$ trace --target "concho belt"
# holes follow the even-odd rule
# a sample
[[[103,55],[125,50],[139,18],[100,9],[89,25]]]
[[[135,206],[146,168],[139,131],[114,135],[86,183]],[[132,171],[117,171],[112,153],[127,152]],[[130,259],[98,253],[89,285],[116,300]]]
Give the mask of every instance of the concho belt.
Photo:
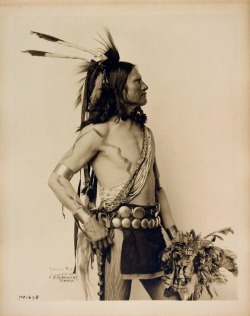
[[[119,207],[115,212],[115,216],[111,219],[111,224],[113,228],[124,229],[151,229],[156,228],[160,226],[161,220],[159,215],[160,211],[160,205],[158,204],[151,206],[142,206],[127,204]]]

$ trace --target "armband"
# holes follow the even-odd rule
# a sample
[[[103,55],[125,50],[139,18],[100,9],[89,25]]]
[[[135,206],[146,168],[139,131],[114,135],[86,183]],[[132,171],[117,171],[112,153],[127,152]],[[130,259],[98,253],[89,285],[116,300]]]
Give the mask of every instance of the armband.
[[[56,174],[65,178],[68,180],[71,180],[72,176],[73,178],[74,173],[71,169],[64,165],[60,163],[59,163],[54,170],[54,171]]]
[[[178,231],[176,225],[175,225],[171,226],[172,227],[166,229],[166,232],[170,240],[173,240],[177,235]]]
[[[77,219],[82,223],[86,223],[91,217],[91,214],[89,214],[85,211],[87,210],[84,210],[84,207],[80,207],[80,208],[73,212],[73,216]]]

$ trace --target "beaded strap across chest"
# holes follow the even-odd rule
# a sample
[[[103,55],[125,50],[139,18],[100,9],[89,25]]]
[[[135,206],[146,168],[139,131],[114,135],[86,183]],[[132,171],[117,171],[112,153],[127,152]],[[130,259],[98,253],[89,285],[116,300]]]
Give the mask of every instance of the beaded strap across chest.
[[[116,186],[108,188],[102,187],[98,185],[99,192],[101,200],[104,206],[107,211],[111,211],[117,208],[120,204],[129,202],[137,195],[138,195],[144,186],[150,169],[152,158],[152,143],[150,134],[147,128],[144,127],[143,139],[143,143],[141,153],[136,165],[135,169],[130,177],[125,181]]]

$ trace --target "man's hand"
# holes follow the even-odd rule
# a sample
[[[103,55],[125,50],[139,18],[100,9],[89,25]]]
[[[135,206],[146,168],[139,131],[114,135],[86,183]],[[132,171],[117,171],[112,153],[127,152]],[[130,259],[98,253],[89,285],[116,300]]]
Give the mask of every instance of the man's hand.
[[[178,229],[177,229],[176,225],[172,225],[171,227],[165,229],[168,236],[170,240],[171,241],[175,239],[178,233]]]
[[[112,244],[112,240],[108,234],[108,230],[96,220],[94,216],[92,216],[87,222],[83,224],[83,229],[87,236],[90,240],[92,242],[93,248],[94,249],[98,249],[103,250],[108,247]]]

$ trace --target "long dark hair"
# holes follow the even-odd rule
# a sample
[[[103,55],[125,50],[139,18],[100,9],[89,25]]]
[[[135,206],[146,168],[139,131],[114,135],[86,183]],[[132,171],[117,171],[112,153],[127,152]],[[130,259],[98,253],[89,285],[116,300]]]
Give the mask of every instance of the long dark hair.
[[[87,98],[87,104],[88,119],[85,121],[83,121],[77,131],[81,130],[86,126],[92,123],[94,124],[107,122],[111,117],[115,116],[119,122],[120,119],[126,120],[127,116],[127,111],[124,103],[123,96],[123,90],[125,86],[128,76],[131,72],[135,65],[131,63],[127,62],[118,62],[105,67],[105,71],[106,81],[102,84],[101,94],[98,100],[95,104],[91,104],[89,100],[94,88],[97,77],[100,72],[90,68],[88,71],[85,84],[87,86],[85,90],[85,98]]]
[[[120,119],[125,120],[130,118],[136,122],[142,127],[146,121],[146,116],[140,107],[136,108],[132,113],[128,113],[123,98],[123,91],[128,77],[135,65],[128,62],[116,62],[104,68],[101,64],[101,72],[98,68],[98,65],[91,68],[88,71],[85,83],[84,101],[87,103],[88,120],[83,120],[77,131],[81,131],[83,128],[92,123],[94,124],[107,122],[112,117],[116,117],[118,123]],[[81,192],[87,195],[90,202],[95,203],[97,194],[97,179],[93,169],[89,162],[85,171],[88,174],[86,182],[86,173],[85,176],[85,184]],[[90,101],[92,92],[93,92],[97,81],[98,75],[103,75],[103,70],[106,77],[104,81],[101,85],[101,92],[98,96],[98,100],[92,105]]]

